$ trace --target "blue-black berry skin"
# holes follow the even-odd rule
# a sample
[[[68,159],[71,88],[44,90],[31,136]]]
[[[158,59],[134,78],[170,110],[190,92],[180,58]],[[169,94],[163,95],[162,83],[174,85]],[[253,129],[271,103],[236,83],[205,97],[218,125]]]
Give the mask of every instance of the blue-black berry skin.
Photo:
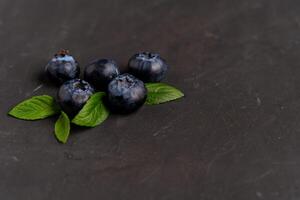
[[[108,104],[110,108],[113,112],[122,113],[129,113],[134,111],[141,107],[144,103],[146,99],[147,95],[147,90],[143,82],[132,75],[128,74],[122,74],[117,77],[110,82],[108,86]]]
[[[89,98],[94,92],[94,90],[91,85],[87,82],[83,80],[79,79],[74,79],[66,82],[60,86],[57,96],[57,100],[61,107],[63,111],[64,111],[70,116],[75,116],[81,109],[87,101]]]
[[[119,69],[117,64],[114,60],[108,59],[99,59],[86,66],[84,73],[84,79],[94,86],[97,89],[106,91],[108,86],[109,82],[120,74]]]
[[[155,53],[145,52],[144,53],[140,53],[133,55],[130,59],[128,63],[129,73],[133,74],[133,75],[142,80],[145,82],[160,82],[165,76],[168,69],[168,66],[163,58],[161,58],[159,54]]]
[[[66,81],[73,79],[78,78],[80,74],[80,68],[78,63],[74,58],[74,57],[68,54],[68,51],[63,50],[54,55],[54,56],[49,62],[46,66],[45,69],[48,76],[51,80],[58,84],[61,84]]]

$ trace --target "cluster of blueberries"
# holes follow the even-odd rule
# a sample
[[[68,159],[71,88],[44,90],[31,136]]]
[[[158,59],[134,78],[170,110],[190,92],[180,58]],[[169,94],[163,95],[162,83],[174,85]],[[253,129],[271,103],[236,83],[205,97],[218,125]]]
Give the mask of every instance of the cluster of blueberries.
[[[79,79],[80,73],[80,68],[78,62],[71,56],[67,50],[61,50],[50,60],[45,69],[50,79],[61,85],[57,95],[57,100],[63,110],[70,116],[75,116],[81,109],[95,90],[106,92],[106,102],[108,107],[112,112],[123,113],[129,113],[135,111],[145,103],[147,95],[147,90],[143,82],[159,82],[165,77],[168,67],[164,59],[161,58],[159,54],[146,52],[134,54],[129,60],[128,65],[128,73],[121,74],[118,65],[114,60],[108,59],[99,59],[87,65],[84,70],[84,75],[83,79]]]

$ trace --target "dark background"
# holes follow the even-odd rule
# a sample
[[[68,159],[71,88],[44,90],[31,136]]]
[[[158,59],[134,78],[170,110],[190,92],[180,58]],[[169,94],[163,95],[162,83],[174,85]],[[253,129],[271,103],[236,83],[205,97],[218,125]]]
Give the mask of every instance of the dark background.
[[[257,199],[280,200],[300,199],[300,144],[300,2],[295,0],[160,0],[151,1],[131,0],[98,0],[0,0],[0,200],[7,200],[62,200],[70,199],[137,200],[249,200]],[[5,115],[11,107],[22,100],[33,95],[44,94],[55,95],[57,89],[41,80],[40,74],[49,59],[59,48],[68,48],[83,66],[95,58],[112,58],[117,60],[124,71],[129,57],[136,52],[148,50],[160,53],[171,66],[165,81],[181,89],[187,96],[183,99],[167,104],[155,106],[145,106],[135,114],[124,116],[112,116],[99,127],[92,129],[73,128],[71,137],[66,145],[59,144],[53,134],[55,118],[32,122],[17,120]]]

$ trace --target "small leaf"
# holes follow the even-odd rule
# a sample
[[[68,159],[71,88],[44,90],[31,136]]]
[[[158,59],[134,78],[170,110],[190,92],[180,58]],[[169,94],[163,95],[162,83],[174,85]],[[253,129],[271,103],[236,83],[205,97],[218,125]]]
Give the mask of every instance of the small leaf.
[[[66,143],[70,133],[70,121],[67,115],[67,114],[62,111],[61,110],[61,114],[55,124],[55,135],[58,141],[63,142],[61,143]]]
[[[25,100],[14,107],[8,114],[14,117],[19,119],[30,120],[34,120],[43,119],[56,114],[59,113],[60,109],[58,105],[56,103],[53,97],[46,95],[43,95],[39,96],[35,96],[29,99]]]
[[[106,94],[103,92],[98,92],[94,94],[93,94],[81,110],[75,117],[72,121],[72,123],[77,124],[75,125],[90,127],[94,127],[100,124],[107,119],[108,115],[109,117],[109,112],[105,106],[103,102],[103,98]]]
[[[147,83],[145,84],[148,91],[146,102],[146,104],[150,105],[154,105],[163,103],[177,99],[178,99],[184,96],[184,94],[179,90],[171,86],[164,83]]]

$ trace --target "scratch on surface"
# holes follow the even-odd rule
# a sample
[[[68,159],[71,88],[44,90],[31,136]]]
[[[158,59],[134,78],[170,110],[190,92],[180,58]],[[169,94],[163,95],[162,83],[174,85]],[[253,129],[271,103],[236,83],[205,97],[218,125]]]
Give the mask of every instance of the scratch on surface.
[[[141,179],[140,183],[144,183],[146,181],[154,175],[159,171],[161,167],[160,166],[155,169],[150,173],[148,175]]]
[[[12,159],[17,162],[20,160],[15,156],[12,156]]]
[[[172,127],[172,125],[177,121],[181,119],[179,118],[177,118],[173,120],[168,123],[167,125],[160,128],[152,134],[154,135],[152,136],[157,136],[162,133],[166,131],[168,128]]]
[[[153,136],[157,136],[161,133],[162,133],[170,127],[171,127],[172,124],[171,123],[167,125],[162,127],[153,134]]]
[[[219,36],[218,35],[214,33],[209,31],[206,31],[205,30],[204,35],[209,38],[219,39]]]
[[[247,183],[254,183],[266,177],[274,172],[274,170],[272,169],[269,170],[253,178],[251,178],[245,181]]]
[[[235,141],[229,149],[217,154],[207,165],[206,170],[206,172],[208,175],[212,166],[218,159],[227,154],[231,152],[235,149],[237,144],[236,145]],[[232,141],[232,139],[229,140],[229,141],[224,144],[227,145],[231,143]]]
[[[256,97],[257,106],[260,106],[262,102],[261,103],[261,99],[258,97]]]
[[[263,194],[261,192],[257,191],[256,194],[257,197],[259,198],[263,198]]]
[[[195,83],[196,81],[200,79],[204,76],[210,72],[201,72],[203,73],[199,73],[192,76],[184,79],[184,82],[191,82]]]
[[[43,87],[43,84],[42,84],[38,86],[31,92],[33,93],[37,91]]]

